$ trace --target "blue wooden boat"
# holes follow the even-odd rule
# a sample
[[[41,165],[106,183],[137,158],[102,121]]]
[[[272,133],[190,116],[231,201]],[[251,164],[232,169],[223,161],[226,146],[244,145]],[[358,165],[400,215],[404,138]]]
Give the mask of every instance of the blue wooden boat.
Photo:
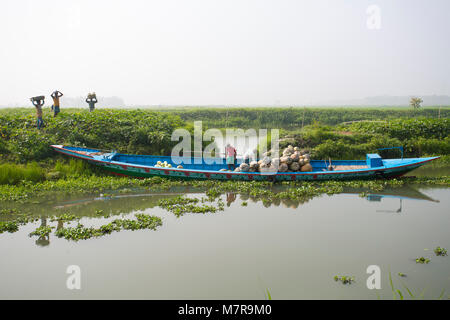
[[[141,178],[146,178],[154,176],[183,179],[198,179],[260,181],[338,180],[361,179],[393,178],[401,176],[439,157],[417,158],[383,159],[377,154],[367,154],[366,160],[335,160],[332,164],[336,168],[332,171],[328,171],[326,162],[322,160],[310,160],[314,171],[308,172],[243,172],[221,171],[227,168],[224,158],[207,159],[145,155],[131,155],[112,152],[107,152],[96,149],[55,145],[51,145],[54,150],[65,155],[85,160],[104,169],[113,174]],[[155,167],[158,161],[167,161],[173,168],[161,167]],[[184,167],[181,169],[176,168],[179,163]]]

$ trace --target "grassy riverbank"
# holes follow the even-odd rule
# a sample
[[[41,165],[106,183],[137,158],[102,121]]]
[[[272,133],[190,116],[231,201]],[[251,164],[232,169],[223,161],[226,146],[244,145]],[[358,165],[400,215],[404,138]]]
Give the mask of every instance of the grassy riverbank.
[[[191,108],[156,111],[152,109],[113,110],[109,109],[97,110],[91,113],[83,109],[66,109],[55,119],[48,108],[43,112],[46,125],[41,131],[35,127],[35,111],[31,108],[12,108],[0,110],[0,184],[17,185],[25,182],[34,183],[47,181],[51,184],[58,180],[73,177],[93,175],[103,177],[103,173],[85,163],[71,160],[55,154],[49,145],[54,144],[62,144],[93,147],[108,150],[114,149],[123,153],[169,155],[172,148],[177,142],[171,141],[171,133],[178,128],[184,128],[193,133],[193,121],[203,120],[203,130],[210,128],[264,128],[281,130],[281,147],[291,144],[310,150],[314,159],[364,159],[366,153],[379,152],[383,157],[394,158],[401,156],[398,150],[377,151],[378,148],[404,146],[405,157],[418,157],[440,155],[441,159],[432,163],[433,167],[446,167],[450,162],[450,120],[450,108],[442,108],[439,115],[439,108],[426,108],[416,111],[405,108],[232,108]]]

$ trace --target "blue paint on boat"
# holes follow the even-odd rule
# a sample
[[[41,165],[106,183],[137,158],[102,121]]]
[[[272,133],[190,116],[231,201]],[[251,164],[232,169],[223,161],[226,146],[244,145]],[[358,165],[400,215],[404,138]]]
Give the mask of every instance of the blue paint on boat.
[[[328,171],[326,167],[330,164],[323,160],[314,160],[310,162],[313,168],[312,172],[274,172],[268,173],[219,171],[227,168],[224,158],[213,158],[207,159],[199,158],[120,154],[115,152],[105,152],[97,149],[56,145],[50,146],[57,152],[73,157],[86,160],[111,172],[117,174],[142,178],[154,176],[189,179],[247,180],[268,180],[275,181],[310,180],[335,180],[358,179],[390,178],[400,176],[429,162],[440,157],[391,159],[383,159],[377,154],[368,154],[365,160],[332,160],[332,165],[336,167],[362,167],[357,169],[339,170]],[[170,163],[173,168],[161,168],[155,167],[158,161]],[[180,164],[184,167],[181,170],[175,167]]]

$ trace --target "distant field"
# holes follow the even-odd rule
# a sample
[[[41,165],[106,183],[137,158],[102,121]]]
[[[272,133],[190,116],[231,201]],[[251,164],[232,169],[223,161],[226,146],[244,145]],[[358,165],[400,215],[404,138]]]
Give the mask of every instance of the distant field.
[[[450,118],[450,107],[425,107],[416,111],[408,107],[384,107],[336,107],[332,108],[322,107],[228,107],[166,107],[162,108],[150,107],[127,109],[97,109],[101,110],[141,110],[150,112],[167,113],[176,116],[189,123],[201,120],[207,127],[224,128],[264,128],[295,129],[316,123],[327,125],[335,125],[350,121],[404,119],[421,117],[428,118]],[[33,114],[34,108],[6,108],[0,110],[0,114],[6,114],[10,113],[18,115]],[[62,112],[69,113],[87,112],[87,108],[62,108]],[[43,109],[50,113],[49,108]]]

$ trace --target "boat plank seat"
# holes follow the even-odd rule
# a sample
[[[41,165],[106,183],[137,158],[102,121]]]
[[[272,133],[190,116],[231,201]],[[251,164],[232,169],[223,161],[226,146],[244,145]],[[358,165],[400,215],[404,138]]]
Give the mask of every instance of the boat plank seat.
[[[105,153],[103,152],[94,152],[80,151],[76,151],[79,153],[89,155],[102,155]]]
[[[349,170],[360,169],[365,169],[369,167],[366,165],[338,165],[334,166],[334,168],[335,171]]]

